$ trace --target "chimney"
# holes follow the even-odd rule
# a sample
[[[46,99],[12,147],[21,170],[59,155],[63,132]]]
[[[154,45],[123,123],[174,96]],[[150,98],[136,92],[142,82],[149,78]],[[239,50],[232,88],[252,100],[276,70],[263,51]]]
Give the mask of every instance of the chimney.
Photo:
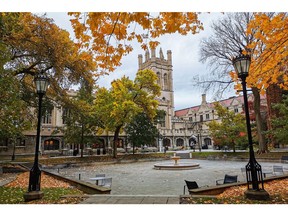
[[[206,98],[206,94],[202,94],[202,103],[200,104],[206,104],[207,103]]]

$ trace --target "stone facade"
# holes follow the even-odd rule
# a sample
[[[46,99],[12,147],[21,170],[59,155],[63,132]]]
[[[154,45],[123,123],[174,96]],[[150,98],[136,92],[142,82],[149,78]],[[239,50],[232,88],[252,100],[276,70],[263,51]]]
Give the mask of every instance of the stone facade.
[[[192,147],[198,149],[207,148],[211,149],[214,148],[212,139],[209,135],[209,129],[205,123],[218,118],[214,111],[213,103],[206,102],[206,94],[202,94],[202,101],[200,105],[179,110],[174,111],[173,69],[172,62],[172,52],[168,50],[166,60],[163,54],[162,49],[160,49],[158,58],[155,50],[145,52],[144,60],[142,55],[138,55],[138,70],[149,69],[154,70],[158,77],[158,83],[161,87],[161,94],[158,100],[160,110],[165,110],[166,114],[165,121],[156,125],[160,132],[159,136],[155,141],[154,150],[163,151],[165,146],[171,149],[189,149],[194,140],[198,142]],[[75,146],[64,143],[63,136],[60,132],[56,133],[54,132],[65,125],[63,121],[65,114],[65,110],[60,106],[56,104],[50,112],[45,113],[42,122],[41,140],[40,149],[41,153],[45,154],[66,155],[72,155],[73,150],[80,147],[79,145]],[[25,132],[26,137],[18,141],[16,145],[8,142],[3,142],[0,146],[0,154],[11,155],[14,150],[16,154],[33,154],[36,140],[36,130]],[[113,132],[105,131],[102,135],[95,137],[95,143],[89,146],[85,145],[84,149],[87,154],[92,153],[101,154],[112,149],[113,137]],[[243,96],[238,96],[219,101],[224,106],[237,113],[243,113]],[[118,150],[124,152],[131,147],[127,141],[125,133],[119,135]],[[67,94],[74,96],[78,93],[71,89]],[[262,99],[264,109],[266,105],[266,99],[264,96]],[[249,93],[249,101],[253,101],[253,96]],[[253,110],[251,112],[253,116]]]

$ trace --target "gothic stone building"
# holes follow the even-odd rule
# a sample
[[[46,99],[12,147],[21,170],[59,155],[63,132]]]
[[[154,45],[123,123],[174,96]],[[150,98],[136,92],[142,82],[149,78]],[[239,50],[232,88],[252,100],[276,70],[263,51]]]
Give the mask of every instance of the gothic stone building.
[[[187,149],[194,139],[197,141],[196,148],[206,148],[210,149],[214,148],[212,139],[209,135],[209,130],[205,123],[218,118],[215,114],[213,104],[206,101],[206,95],[202,94],[202,101],[200,105],[180,110],[174,111],[173,69],[172,62],[172,53],[169,49],[167,52],[167,58],[166,60],[161,48],[157,57],[155,50],[146,51],[145,56],[138,55],[138,70],[149,69],[153,70],[158,75],[158,83],[161,88],[161,95],[157,99],[159,102],[159,109],[164,110],[166,114],[165,120],[158,124],[159,136],[155,141],[154,150],[163,151],[163,147],[166,146],[170,149]],[[64,142],[63,138],[63,134],[53,132],[65,125],[64,117],[66,111],[60,106],[55,104],[54,108],[44,114],[42,121],[40,147],[41,154],[56,155],[60,154],[67,155],[71,155],[75,147],[79,149],[79,145],[75,146]],[[35,151],[34,148],[36,140],[36,130],[25,131],[25,138],[17,141],[15,148],[13,144],[4,141],[0,142],[0,154],[11,155],[14,148],[16,154],[31,154]],[[102,154],[104,149],[112,149],[113,137],[113,132],[106,131],[101,136],[95,136],[95,142],[91,145],[85,145],[84,152],[97,153]],[[242,96],[229,98],[219,102],[228,109],[235,112],[243,113],[243,100]],[[119,136],[118,150],[124,152],[131,148],[124,133]],[[69,90],[68,94],[74,96],[78,93],[73,90]],[[266,98],[263,98],[263,107],[265,107]],[[249,95],[249,101],[253,100],[252,95]],[[251,112],[253,116],[253,110]]]

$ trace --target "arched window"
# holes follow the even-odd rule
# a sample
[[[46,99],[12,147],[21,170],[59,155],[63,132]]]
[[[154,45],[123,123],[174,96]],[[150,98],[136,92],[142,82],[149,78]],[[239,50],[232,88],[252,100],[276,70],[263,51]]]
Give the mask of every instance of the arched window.
[[[183,146],[184,144],[184,140],[180,138],[179,137],[176,141],[176,146]]]
[[[210,138],[205,138],[204,140],[204,144],[208,146],[212,144],[212,143]]]
[[[165,147],[166,146],[171,147],[171,144],[170,139],[166,138],[164,138],[163,141],[163,146]]]
[[[49,139],[45,141],[44,144],[44,150],[59,150],[59,144],[60,146],[59,140],[53,139]]]

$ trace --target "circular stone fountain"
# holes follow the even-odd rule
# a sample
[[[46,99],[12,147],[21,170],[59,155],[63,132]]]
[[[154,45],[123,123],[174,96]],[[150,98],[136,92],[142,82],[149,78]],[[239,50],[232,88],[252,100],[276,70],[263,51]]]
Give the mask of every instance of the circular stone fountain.
[[[165,169],[176,170],[180,170],[193,169],[200,168],[198,163],[183,162],[179,162],[180,158],[180,156],[176,156],[176,153],[174,153],[174,155],[170,158],[175,162],[173,163],[162,163],[154,164],[154,168],[157,169]]]

